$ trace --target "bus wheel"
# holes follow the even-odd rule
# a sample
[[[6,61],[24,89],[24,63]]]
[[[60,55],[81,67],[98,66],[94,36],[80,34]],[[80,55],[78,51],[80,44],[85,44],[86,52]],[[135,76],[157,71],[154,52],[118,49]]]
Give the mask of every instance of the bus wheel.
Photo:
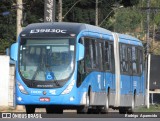
[[[122,114],[126,114],[127,112],[127,111],[126,107],[120,107],[119,109],[119,113]]]
[[[25,105],[26,113],[29,114],[35,113],[35,107],[32,105]]]
[[[53,113],[54,108],[51,106],[49,107],[48,105],[46,108],[46,113],[49,114]]]
[[[87,92],[86,101],[86,105],[82,106],[77,109],[77,114],[88,113],[88,109],[90,104],[90,100],[89,95]]]
[[[106,114],[109,112],[109,95],[107,95],[106,98],[105,104],[101,112],[101,113]]]
[[[136,98],[135,93],[132,99],[132,102],[131,107],[123,107],[119,108],[119,113],[122,114],[126,114],[126,113],[130,114],[134,113],[135,107],[135,100]]]
[[[63,114],[63,109],[61,107],[55,106],[47,106],[46,109],[46,113],[49,114],[55,114],[53,113],[58,114]]]
[[[132,99],[132,103],[131,107],[129,107],[127,112],[131,114],[134,113],[135,107],[135,100],[136,98],[135,93]]]

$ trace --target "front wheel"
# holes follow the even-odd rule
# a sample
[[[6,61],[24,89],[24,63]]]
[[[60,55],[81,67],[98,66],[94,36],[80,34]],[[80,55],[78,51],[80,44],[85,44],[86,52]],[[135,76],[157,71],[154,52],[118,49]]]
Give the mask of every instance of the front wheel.
[[[46,109],[46,113],[49,114],[63,114],[63,108],[59,106],[47,106]]]
[[[86,101],[86,105],[82,106],[77,109],[77,112],[78,114],[85,113],[83,114],[88,113],[88,111],[90,103],[90,98],[88,93],[87,92]]]
[[[35,113],[35,106],[33,105],[25,105],[26,113],[29,114]]]

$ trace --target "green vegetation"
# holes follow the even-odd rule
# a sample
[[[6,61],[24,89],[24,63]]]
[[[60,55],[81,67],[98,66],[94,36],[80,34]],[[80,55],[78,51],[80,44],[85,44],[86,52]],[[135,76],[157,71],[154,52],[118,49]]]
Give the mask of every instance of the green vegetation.
[[[146,0],[99,0],[98,7],[99,8],[98,21],[99,24],[106,18],[101,27],[117,32],[122,33],[126,33],[134,36],[137,37],[145,42],[146,24],[146,12],[141,10],[140,8],[142,7],[146,7]],[[9,47],[12,43],[16,41],[16,11],[18,7],[17,3],[16,5],[16,0],[1,0],[0,5],[0,54],[5,54],[5,49]],[[62,21],[67,22],[77,22],[86,23],[90,24],[95,25],[95,1],[97,0],[80,0],[69,12]],[[33,0],[31,1],[27,0],[23,0],[23,15],[22,26],[24,27],[31,23],[42,22],[43,22],[44,14],[44,0]],[[157,30],[159,26],[160,22],[160,14],[155,12],[151,12],[150,26],[150,30],[151,32]],[[76,0],[62,0],[63,4],[63,16],[67,13],[70,8],[78,1]],[[151,45],[151,51],[156,54],[160,54],[159,43],[154,41]],[[151,7],[160,7],[160,1],[158,0],[152,0],[151,3]],[[56,0],[56,22],[58,19],[58,0]],[[124,7],[119,7],[122,6]]]
[[[160,112],[160,104],[156,104],[154,105],[150,105],[150,108],[148,109],[145,107],[139,107],[134,111],[137,112]]]

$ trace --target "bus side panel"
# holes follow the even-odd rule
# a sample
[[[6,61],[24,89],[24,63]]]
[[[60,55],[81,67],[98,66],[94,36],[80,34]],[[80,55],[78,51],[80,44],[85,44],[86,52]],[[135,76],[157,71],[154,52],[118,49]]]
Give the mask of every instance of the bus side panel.
[[[132,80],[129,75],[121,75],[121,84],[120,85],[121,89],[120,94],[121,92],[120,101],[120,106],[131,106],[132,98],[133,94],[132,87]]]
[[[105,74],[106,82],[106,92],[109,93],[109,104],[110,106],[114,106],[115,104],[115,74],[111,73],[107,73]],[[109,92],[107,92],[108,90],[109,87]]]
[[[120,99],[121,101],[120,106],[123,107],[123,106],[126,107],[130,107],[132,105],[132,101],[134,96],[134,91],[136,95],[135,102],[136,106],[138,106],[144,104],[144,99],[143,86],[144,88],[143,83],[144,81],[142,76],[135,76],[121,75],[121,95]]]
[[[106,72],[101,72],[100,71],[101,75],[99,74],[98,73],[97,78],[99,89],[99,91],[93,92],[92,91],[91,102],[92,100],[91,105],[92,105],[101,106],[99,105],[104,106],[106,103],[106,99],[108,94],[108,90],[109,88],[113,88],[113,87],[115,88],[113,84],[113,77],[112,73]]]
[[[145,99],[144,94],[143,88],[144,86],[143,82],[144,82],[143,78],[143,74],[142,76],[133,76],[133,88],[134,86],[133,92],[136,88],[136,100],[135,98],[136,102],[136,106],[139,106],[144,104],[144,97]]]
[[[79,88],[79,92],[80,91],[84,88],[86,89],[87,93],[89,93],[88,90],[89,92],[89,86],[91,90],[90,89],[90,105],[103,105],[105,104],[106,94],[106,89],[104,89],[102,88],[103,76],[101,72],[90,72],[92,73],[88,74]],[[83,100],[85,99],[80,99]]]

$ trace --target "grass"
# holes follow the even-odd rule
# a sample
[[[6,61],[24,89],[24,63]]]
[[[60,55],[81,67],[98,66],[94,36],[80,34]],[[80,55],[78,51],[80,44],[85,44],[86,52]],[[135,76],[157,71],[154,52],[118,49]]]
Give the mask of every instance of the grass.
[[[160,112],[160,104],[153,104],[155,105],[150,105],[150,108],[148,110],[147,107],[137,107],[135,111],[136,112]]]

